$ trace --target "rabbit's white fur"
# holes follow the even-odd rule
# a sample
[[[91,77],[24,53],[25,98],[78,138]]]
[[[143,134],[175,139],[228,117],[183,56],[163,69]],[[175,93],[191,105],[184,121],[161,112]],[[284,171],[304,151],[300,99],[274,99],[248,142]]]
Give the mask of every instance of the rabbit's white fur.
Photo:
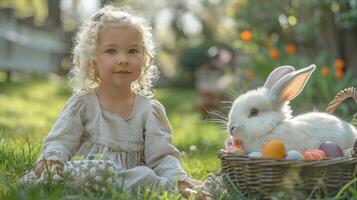
[[[302,152],[308,149],[318,149],[322,142],[330,141],[336,143],[343,149],[351,148],[356,140],[357,136],[357,129],[350,124],[330,114],[319,112],[312,112],[292,117],[289,101],[296,97],[304,87],[309,77],[316,67],[312,65],[297,71],[296,72],[292,66],[283,66],[276,69],[271,73],[263,87],[253,90],[247,92],[236,99],[233,104],[228,117],[229,119],[227,128],[229,133],[240,140],[244,149],[249,152],[256,151],[260,151],[266,142],[272,139],[277,139],[283,141],[287,151],[292,150],[296,150]]]

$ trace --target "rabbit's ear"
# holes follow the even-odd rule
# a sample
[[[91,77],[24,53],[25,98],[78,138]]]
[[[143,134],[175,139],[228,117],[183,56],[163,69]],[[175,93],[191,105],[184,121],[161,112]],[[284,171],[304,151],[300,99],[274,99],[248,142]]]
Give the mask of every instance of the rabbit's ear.
[[[290,73],[286,75],[282,78],[270,89],[269,93],[274,97],[280,98],[280,100],[287,101],[289,101],[293,99],[300,94],[300,93],[304,87],[310,76],[315,69],[317,67],[314,65],[310,65],[310,66],[294,72]]]
[[[271,89],[281,78],[287,74],[295,71],[295,69],[291,66],[280,66],[271,72],[266,81],[263,87],[266,88]]]

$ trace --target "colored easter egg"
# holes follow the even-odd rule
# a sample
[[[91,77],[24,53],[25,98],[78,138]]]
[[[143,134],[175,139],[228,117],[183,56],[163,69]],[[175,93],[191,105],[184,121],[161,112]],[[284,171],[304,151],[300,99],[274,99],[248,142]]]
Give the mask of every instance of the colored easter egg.
[[[331,158],[341,157],[343,156],[343,152],[339,145],[338,145],[335,143],[328,141],[323,143],[322,143],[319,148],[320,150],[324,151],[327,157],[333,157]]]
[[[295,150],[291,150],[289,151],[288,151],[286,156],[285,159],[290,160],[304,160],[304,156],[299,152]]]
[[[264,146],[262,150],[262,156],[265,158],[282,159],[284,159],[285,155],[285,145],[279,140],[272,140],[268,142],[264,145]]]
[[[305,159],[306,160],[318,160],[326,157],[326,155],[324,151],[317,149],[312,149],[308,150],[307,149],[304,153],[303,151],[303,155]]]
[[[236,138],[232,136],[231,136],[227,137],[227,138],[225,142],[225,149],[238,148],[243,150],[242,145],[241,147],[239,139]]]
[[[240,141],[236,138],[232,137],[234,136],[231,136],[227,137],[227,138],[225,142],[225,149],[231,152],[233,152],[240,155],[245,155],[245,151],[244,150],[240,144]]]
[[[262,153],[260,152],[252,152],[248,154],[249,157],[256,158],[261,158],[262,157]]]

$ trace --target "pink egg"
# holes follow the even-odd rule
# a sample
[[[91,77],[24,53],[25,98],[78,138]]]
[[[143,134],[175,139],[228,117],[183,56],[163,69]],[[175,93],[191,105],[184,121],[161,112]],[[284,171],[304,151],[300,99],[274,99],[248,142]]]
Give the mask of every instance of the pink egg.
[[[335,143],[328,141],[323,143],[322,143],[319,148],[320,150],[324,151],[327,157],[333,157],[331,158],[341,157],[343,156],[343,152],[339,145],[338,145]]]
[[[316,149],[312,149],[308,150],[307,149],[304,153],[303,151],[303,155],[305,159],[306,160],[318,160],[326,157],[326,155],[324,151]]]

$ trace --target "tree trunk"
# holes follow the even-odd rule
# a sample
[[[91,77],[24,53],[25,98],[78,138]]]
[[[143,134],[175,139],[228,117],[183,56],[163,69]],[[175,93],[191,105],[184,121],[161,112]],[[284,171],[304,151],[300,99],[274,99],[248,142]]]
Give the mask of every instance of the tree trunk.
[[[324,48],[327,52],[329,56],[329,58],[334,59],[328,61],[332,62],[337,57],[339,57],[339,53],[338,48],[339,42],[337,41],[338,35],[336,26],[334,22],[334,17],[332,12],[330,12],[330,8],[328,7],[323,3],[321,3],[320,6],[321,13],[320,22],[320,32],[317,34],[321,35],[322,44]]]
[[[12,71],[10,70],[6,70],[6,82],[9,83],[11,82],[12,78]]]
[[[357,58],[356,54],[357,50],[357,27],[355,26],[350,28],[346,28],[340,27],[336,24],[336,20],[334,15],[328,6],[322,2],[320,4],[321,15],[320,22],[320,34],[322,38],[322,42],[329,56],[333,60],[329,60],[332,64],[335,59],[344,59],[346,66],[346,70],[349,70],[352,74],[352,78],[357,78]]]
[[[56,29],[61,29],[62,24],[61,19],[60,0],[49,0],[47,1],[48,7],[48,16],[45,22],[46,29],[47,28],[51,30]]]
[[[346,66],[351,73],[352,73],[352,77],[353,79],[357,79],[357,27],[355,27],[348,29],[344,29],[342,34],[341,37],[343,43],[342,44],[343,48],[342,53],[343,51],[343,57],[346,63]]]

